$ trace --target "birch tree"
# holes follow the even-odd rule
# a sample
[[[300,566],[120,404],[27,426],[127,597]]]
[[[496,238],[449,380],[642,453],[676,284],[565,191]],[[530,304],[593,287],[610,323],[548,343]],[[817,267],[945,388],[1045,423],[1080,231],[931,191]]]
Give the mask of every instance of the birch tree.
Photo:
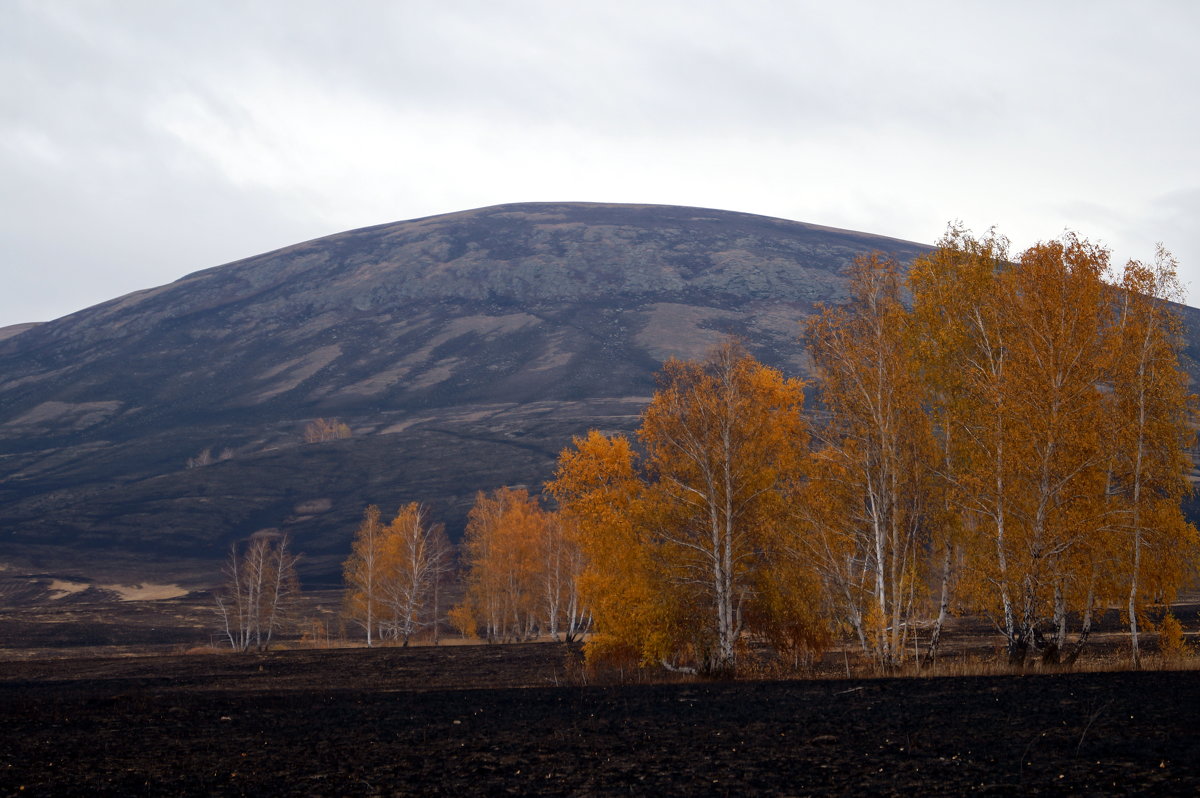
[[[352,553],[343,566],[344,578],[347,586],[344,600],[346,614],[364,629],[367,647],[373,646],[375,632],[379,624],[383,587],[385,527],[380,519],[380,509],[375,505],[370,505],[365,509],[363,519],[356,531],[352,546]]]
[[[384,529],[380,557],[380,602],[384,611],[383,625],[390,635],[407,646],[415,633],[438,622],[435,598],[440,580],[449,567],[450,547],[442,525],[431,523],[425,508],[415,501],[402,507],[389,525]]]
[[[556,641],[573,642],[587,627],[588,612],[580,597],[579,580],[584,564],[584,556],[574,524],[560,513],[546,513],[540,548],[542,560],[540,579],[546,632]]]
[[[607,436],[594,429],[560,453],[554,480],[547,484],[547,492],[559,502],[559,514],[574,528],[584,561],[577,581],[581,602],[588,606],[594,621],[585,650],[588,659],[640,663],[657,663],[674,655],[680,644],[672,591],[658,567],[655,544],[648,528],[640,522],[646,502],[647,485],[641,474],[640,459],[625,435]]]
[[[920,356],[943,458],[937,472],[950,491],[950,522],[962,550],[964,599],[989,614],[1006,637],[1011,661],[1020,662],[1036,649],[1051,663],[1065,654],[1071,617],[1080,621],[1068,661],[1078,656],[1089,636],[1095,609],[1116,599],[1124,602],[1135,640],[1144,602],[1174,593],[1193,554],[1194,531],[1183,522],[1178,503],[1185,489],[1189,410],[1169,308],[1174,264],[1163,252],[1153,267],[1131,262],[1119,284],[1112,284],[1107,251],[1072,235],[1033,246],[1014,259],[1007,256],[1007,242],[991,233],[980,241],[953,227],[936,251],[915,261],[911,273],[914,316],[926,342]],[[1148,563],[1142,558],[1149,540],[1160,555]]]
[[[1008,341],[1020,332],[1005,308],[1003,277],[1010,267],[1008,240],[993,230],[978,239],[960,226],[951,226],[935,250],[915,260],[909,271],[917,359],[925,396],[937,442],[937,456],[931,468],[941,486],[943,502],[932,540],[941,560],[936,621],[926,659],[932,658],[950,607],[952,578],[957,562],[965,597],[986,609],[1011,645],[1017,640],[1016,617],[1008,580],[1009,530],[1013,489],[1009,465],[1013,458],[1012,401],[1006,388]],[[975,564],[987,562],[986,575]]]
[[[246,651],[252,647],[261,652],[269,647],[275,633],[290,619],[289,611],[299,590],[295,567],[299,558],[291,552],[287,536],[263,536],[252,538],[244,548],[234,544],[231,548],[224,572],[225,583],[215,596],[224,632],[233,650]]]
[[[1180,501],[1191,490],[1185,476],[1192,465],[1185,450],[1194,443],[1193,398],[1187,394],[1186,375],[1179,364],[1183,324],[1170,302],[1181,302],[1184,293],[1177,275],[1177,262],[1160,244],[1153,264],[1131,261],[1126,264],[1118,290],[1115,356],[1112,375],[1113,465],[1110,483],[1122,542],[1119,573],[1124,582],[1124,605],[1130,631],[1132,663],[1137,667],[1141,660],[1139,637],[1144,607],[1148,602],[1170,603],[1197,556],[1197,531],[1182,516]]]
[[[546,515],[527,490],[502,487],[489,494],[479,493],[469,515],[464,541],[465,589],[463,599],[450,613],[451,620],[463,633],[479,635],[489,642],[519,641],[536,637],[544,594],[541,576],[543,567],[542,547],[545,536]]]
[[[1096,599],[1097,564],[1102,557],[1108,527],[1104,524],[1105,464],[1103,441],[1104,398],[1101,387],[1106,377],[1109,348],[1110,305],[1104,283],[1108,267],[1108,252],[1068,233],[1062,240],[1038,244],[1022,253],[1016,266],[1006,273],[1005,310],[1021,333],[1008,338],[1005,389],[1009,395],[1012,453],[1008,466],[1016,492],[1008,552],[1010,569],[1005,583],[1015,601],[1017,618],[1013,653],[1019,661],[1030,648],[1042,649],[1048,660],[1055,661],[1067,642],[1068,611],[1073,608],[1085,612]],[[1049,641],[1040,628],[1049,623]]]
[[[1006,638],[1010,659],[1020,663],[1034,647],[1055,661],[1066,644],[1069,611],[1076,610],[1083,621],[1076,648],[1087,638],[1092,609],[1100,597],[1100,578],[1111,532],[1105,522],[1105,459],[1101,430],[1107,416],[1102,386],[1107,378],[1110,311],[1106,288],[1107,252],[1071,235],[1031,247],[1014,260],[1007,255],[1007,242],[992,233],[980,241],[953,227],[936,251],[914,263],[911,279],[914,316],[928,343],[921,354],[943,454],[937,473],[950,490],[966,565],[962,586],[966,598],[993,617]]]
[[[806,335],[819,378],[827,419],[814,433],[821,440],[808,499],[799,509],[808,522],[801,542],[819,562],[846,619],[865,651],[886,667],[895,666],[903,658],[917,594],[923,590],[933,489],[930,466],[936,455],[929,420],[923,406],[908,312],[901,301],[901,279],[898,263],[875,254],[857,258],[850,272],[850,302],[844,307],[827,307],[807,324]]]

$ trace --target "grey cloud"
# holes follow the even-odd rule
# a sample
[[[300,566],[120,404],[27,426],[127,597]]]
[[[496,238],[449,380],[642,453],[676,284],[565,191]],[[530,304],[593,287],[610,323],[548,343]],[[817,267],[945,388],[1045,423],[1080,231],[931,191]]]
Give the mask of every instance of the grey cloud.
[[[370,218],[353,217],[350,226],[447,211],[487,201],[561,198],[526,194],[529,185],[579,192],[572,199],[659,200],[726,206],[757,196],[752,210],[847,226],[885,225],[889,233],[915,239],[936,237],[946,219],[919,211],[974,197],[993,219],[1019,215],[1031,206],[1068,209],[1089,201],[1123,218],[1134,236],[1161,230],[1168,245],[1198,253],[1191,228],[1200,169],[1193,148],[1198,112],[1188,100],[1200,61],[1190,41],[1200,19],[1200,5],[1089,3],[1085,15],[1075,6],[743,2],[579,3],[545,2],[219,2],[51,2],[18,0],[0,5],[0,256],[15,277],[0,302],[0,325],[71,311],[120,291],[173,279],[188,270],[332,231],[328,208],[363,207]],[[206,121],[224,139],[202,144],[239,149],[224,162],[169,125],[181,108]],[[295,184],[236,172],[265,148],[280,148],[279,169],[306,168]],[[727,162],[699,200],[679,187],[704,185],[707,155]],[[376,206],[361,202],[374,175],[391,183]],[[274,119],[269,135],[257,128],[267,114],[292,114],[305,103],[321,103],[300,116]],[[1168,197],[1143,214],[1132,197],[1149,193]],[[364,145],[394,134],[401,141],[381,155]],[[296,96],[276,108],[262,92],[293,90]],[[1079,217],[1066,215],[1042,219],[1049,234]],[[332,132],[304,128],[327,117],[346,121]],[[402,126],[372,131],[353,131],[357,123]],[[862,210],[862,219],[836,216],[837,207]],[[506,160],[506,168],[485,172],[489,160]],[[543,173],[548,162],[571,181]]]

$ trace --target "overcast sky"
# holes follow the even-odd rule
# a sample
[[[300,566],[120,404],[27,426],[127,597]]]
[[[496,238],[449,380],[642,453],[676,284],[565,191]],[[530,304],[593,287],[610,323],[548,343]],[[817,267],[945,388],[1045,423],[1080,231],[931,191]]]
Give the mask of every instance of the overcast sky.
[[[994,223],[1019,249],[1072,228],[1113,248],[1114,259],[1149,258],[1160,240],[1180,258],[1194,305],[1200,297],[1200,46],[1200,2],[1162,2],[627,2],[383,1],[0,0],[0,325],[53,318],[194,271],[345,229],[507,202],[568,200],[682,204],[752,212],[932,243],[954,218],[981,232]]]

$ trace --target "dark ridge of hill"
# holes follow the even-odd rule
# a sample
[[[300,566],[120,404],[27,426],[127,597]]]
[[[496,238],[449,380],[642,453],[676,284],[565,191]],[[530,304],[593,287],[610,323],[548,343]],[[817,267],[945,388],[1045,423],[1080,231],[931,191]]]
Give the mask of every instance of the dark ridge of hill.
[[[475,492],[510,483],[539,489],[564,444],[589,428],[630,430],[653,389],[653,374],[667,356],[697,357],[728,333],[743,336],[758,357],[795,375],[806,371],[797,325],[819,303],[844,299],[843,269],[857,253],[882,249],[907,262],[925,247],[904,241],[747,214],[666,206],[549,203],[506,205],[349,231],[189,275],[173,283],[121,297],[55,321],[0,333],[0,560],[72,555],[86,559],[116,554],[166,558],[217,558],[232,541],[264,529],[286,529],[319,571],[342,558],[365,504],[378,503],[387,514],[410,499],[423,501],[458,534]],[[302,430],[315,417],[338,417],[354,430],[350,439],[305,445]],[[214,456],[210,465],[187,467],[204,449]]]

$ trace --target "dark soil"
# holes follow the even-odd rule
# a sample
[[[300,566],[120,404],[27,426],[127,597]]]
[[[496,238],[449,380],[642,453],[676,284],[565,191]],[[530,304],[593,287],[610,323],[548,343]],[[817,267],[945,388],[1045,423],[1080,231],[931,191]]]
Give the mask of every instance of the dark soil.
[[[306,795],[445,794],[855,794],[1112,794],[1135,792],[1190,795],[1200,793],[1200,672],[1092,673],[962,678],[586,685],[572,653],[559,644],[532,645],[281,652],[258,656],[209,655],[0,663],[0,792],[49,795],[299,794]]]

